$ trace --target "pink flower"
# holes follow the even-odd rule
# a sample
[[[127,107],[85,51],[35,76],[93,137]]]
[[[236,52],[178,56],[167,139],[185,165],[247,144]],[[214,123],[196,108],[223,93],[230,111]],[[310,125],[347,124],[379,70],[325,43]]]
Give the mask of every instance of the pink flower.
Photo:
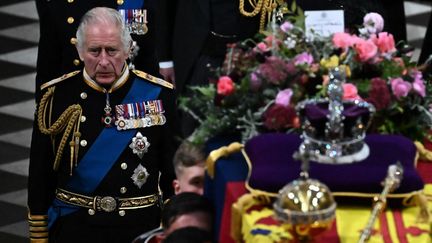
[[[414,71],[414,75],[413,90],[422,97],[425,97],[426,95],[426,89],[423,78],[422,77],[422,73],[418,71]]]
[[[402,78],[395,78],[390,81],[391,86],[393,94],[399,99],[402,97],[406,97],[411,89],[412,87],[411,83],[408,82],[403,80]]]
[[[357,88],[354,84],[350,83],[344,83],[343,86],[343,92],[344,92],[343,96],[343,100],[361,100],[361,98],[358,94],[358,92]]]
[[[357,55],[360,61],[365,62],[369,60],[374,57],[377,54],[378,48],[371,40],[366,40],[358,38],[354,46],[357,53]]]
[[[219,78],[217,85],[217,93],[220,95],[227,96],[233,93],[235,90],[234,82],[232,80],[229,76],[223,76]]]
[[[262,82],[261,78],[257,72],[252,72],[250,75],[250,86],[251,90],[255,91],[259,90],[260,86],[261,88]]]
[[[313,59],[312,55],[306,52],[303,52],[303,53],[296,55],[294,59],[294,63],[296,66],[299,65],[311,65],[313,63]]]
[[[255,50],[261,52],[265,52],[270,50],[270,48],[263,42],[261,42],[257,44]]]
[[[372,40],[378,48],[380,52],[385,53],[392,53],[396,51],[394,38],[393,35],[386,32],[382,32],[378,34],[378,38],[375,34],[371,38]]]
[[[277,85],[284,81],[288,76],[289,72],[293,69],[289,66],[291,64],[287,64],[284,60],[279,57],[275,56],[271,56],[267,58],[265,63],[260,64],[259,69],[261,76],[262,77],[269,82],[273,84]]]
[[[275,100],[275,104],[278,105],[282,106],[287,107],[290,105],[291,98],[293,94],[293,90],[288,88],[283,90],[278,93]]]
[[[382,31],[384,27],[384,21],[381,15],[377,13],[373,12],[365,15],[363,20],[363,24],[368,32],[368,33],[373,34],[374,34],[378,33]]]
[[[354,43],[355,38],[349,34],[344,32],[338,32],[333,35],[332,41],[335,47],[340,48],[345,50],[352,46]]]
[[[286,33],[293,29],[294,25],[293,27],[293,24],[288,21],[285,21],[280,27],[281,30]]]

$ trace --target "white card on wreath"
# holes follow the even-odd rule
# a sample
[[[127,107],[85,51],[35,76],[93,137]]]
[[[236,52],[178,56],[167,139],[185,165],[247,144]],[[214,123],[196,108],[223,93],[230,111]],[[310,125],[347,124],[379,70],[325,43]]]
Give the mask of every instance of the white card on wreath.
[[[305,11],[305,23],[306,37],[309,39],[313,39],[317,35],[324,37],[327,37],[335,33],[340,32],[344,32],[344,14],[343,10],[323,10],[319,11]]]

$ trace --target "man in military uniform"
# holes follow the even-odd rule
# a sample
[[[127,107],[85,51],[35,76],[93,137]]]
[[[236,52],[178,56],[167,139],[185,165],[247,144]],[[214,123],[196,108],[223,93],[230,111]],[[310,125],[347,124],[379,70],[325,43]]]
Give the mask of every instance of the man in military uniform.
[[[88,242],[129,242],[142,232],[158,227],[160,223],[160,210],[159,203],[162,199],[160,189],[165,199],[173,194],[172,182],[175,177],[172,160],[176,147],[174,137],[176,133],[175,124],[175,102],[171,84],[141,71],[135,70],[130,71],[126,62],[130,48],[131,38],[120,13],[110,8],[99,7],[91,10],[84,16],[77,32],[77,47],[80,57],[84,63],[84,69],[64,75],[41,85],[41,99],[37,106],[31,149],[28,188],[28,199],[30,236],[31,242],[77,242],[84,240]]]
[[[61,75],[82,68],[82,61],[79,57],[75,47],[76,42],[76,38],[75,34],[81,18],[87,11],[95,7],[102,6],[117,9],[121,12],[123,17],[132,34],[132,38],[140,48],[133,62],[137,69],[144,71],[153,75],[159,75],[159,69],[155,51],[155,24],[156,6],[157,0],[59,0],[54,1],[46,0],[36,0],[36,4],[38,12],[40,24],[40,36],[37,63],[36,88],[36,97],[38,97],[38,93],[39,88],[42,83],[60,76]]]

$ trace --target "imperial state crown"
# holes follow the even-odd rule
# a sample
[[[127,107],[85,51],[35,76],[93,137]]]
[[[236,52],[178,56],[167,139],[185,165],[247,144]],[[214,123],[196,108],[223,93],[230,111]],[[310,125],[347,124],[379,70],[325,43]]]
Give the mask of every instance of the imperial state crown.
[[[303,142],[299,147],[300,152],[304,151],[306,148],[316,155],[317,162],[341,164],[344,163],[351,163],[365,159],[369,153],[369,149],[366,143],[364,143],[365,134],[375,110],[374,106],[366,101],[358,100],[343,100],[343,84],[345,81],[345,74],[338,68],[334,68],[329,71],[329,77],[330,79],[327,90],[328,97],[320,99],[310,99],[300,102],[296,107],[302,126],[302,134]]]

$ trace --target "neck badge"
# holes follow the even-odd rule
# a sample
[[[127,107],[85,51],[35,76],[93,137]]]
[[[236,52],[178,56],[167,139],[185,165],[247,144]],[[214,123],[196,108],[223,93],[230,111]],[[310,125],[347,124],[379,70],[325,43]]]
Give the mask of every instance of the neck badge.
[[[132,149],[133,153],[133,154],[137,154],[140,159],[142,159],[143,155],[147,152],[150,145],[146,137],[145,137],[139,132],[137,132],[136,136],[132,138],[132,143],[128,146]]]

